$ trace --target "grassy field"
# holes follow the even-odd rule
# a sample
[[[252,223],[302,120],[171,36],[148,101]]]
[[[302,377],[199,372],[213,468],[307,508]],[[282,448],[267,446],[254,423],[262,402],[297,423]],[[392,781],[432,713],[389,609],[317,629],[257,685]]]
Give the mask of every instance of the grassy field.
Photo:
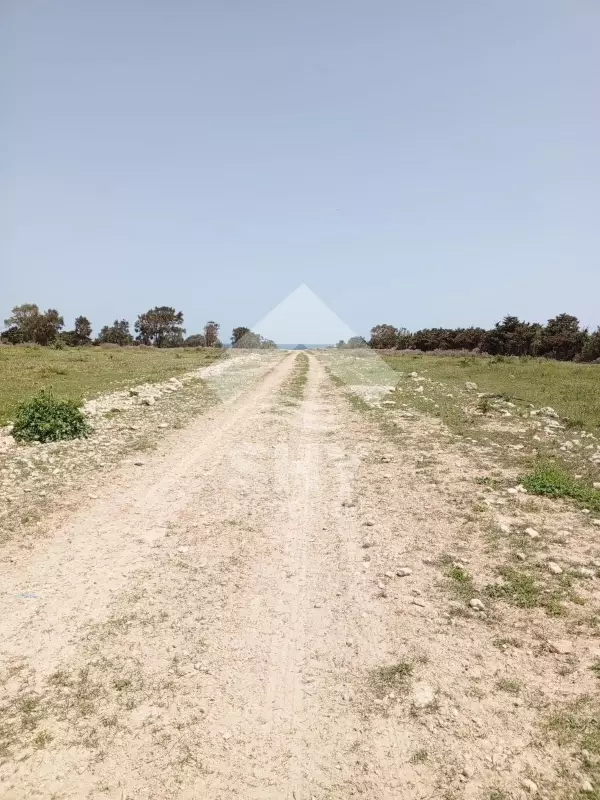
[[[476,382],[480,391],[501,395],[514,402],[531,403],[536,407],[551,406],[564,418],[577,427],[593,430],[600,428],[600,365],[577,364],[529,358],[500,359],[469,357],[404,356],[386,356],[385,360],[394,370],[408,372],[415,371],[432,379],[445,382],[450,386],[463,387],[466,381]]]
[[[50,389],[60,397],[78,399],[84,397],[88,399],[99,393],[147,382],[156,382],[209,364],[221,356],[222,351],[214,350],[176,348],[163,350],[128,348],[103,349],[94,347],[58,350],[50,348],[32,347],[0,347],[0,425],[8,422],[19,402],[35,394],[41,389]]]

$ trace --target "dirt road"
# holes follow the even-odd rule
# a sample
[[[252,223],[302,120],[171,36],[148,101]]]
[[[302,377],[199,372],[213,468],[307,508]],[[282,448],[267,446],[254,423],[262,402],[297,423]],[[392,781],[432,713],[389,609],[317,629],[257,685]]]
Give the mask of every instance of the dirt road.
[[[415,480],[414,464],[422,455],[413,441],[402,455],[376,429],[364,423],[312,354],[305,384],[290,393],[289,384],[300,364],[292,353],[240,397],[166,437],[158,451],[119,469],[109,484],[26,554],[3,570],[2,591],[3,705],[0,798],[179,798],[291,800],[487,797],[496,781],[518,788],[523,775],[546,770],[542,754],[527,750],[534,716],[501,697],[485,701],[473,689],[474,668],[496,674],[504,659],[485,632],[471,625],[457,634],[433,563],[458,530],[451,503],[433,485]]]

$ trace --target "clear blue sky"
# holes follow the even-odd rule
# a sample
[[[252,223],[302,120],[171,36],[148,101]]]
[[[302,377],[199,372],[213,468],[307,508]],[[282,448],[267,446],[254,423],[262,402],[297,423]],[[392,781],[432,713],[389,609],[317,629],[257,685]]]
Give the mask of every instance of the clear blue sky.
[[[221,321],[225,339],[234,325],[252,325],[303,281],[353,329],[364,334],[378,321],[410,327],[491,324],[508,312],[536,321],[566,310],[590,325],[600,324],[600,47],[600,2],[593,0],[162,0],[0,0],[0,97],[3,121],[0,131],[0,321],[15,303],[30,301],[63,311],[68,325],[77,313],[89,315],[96,329],[117,317],[130,318],[158,303],[183,309],[189,334],[211,317]]]

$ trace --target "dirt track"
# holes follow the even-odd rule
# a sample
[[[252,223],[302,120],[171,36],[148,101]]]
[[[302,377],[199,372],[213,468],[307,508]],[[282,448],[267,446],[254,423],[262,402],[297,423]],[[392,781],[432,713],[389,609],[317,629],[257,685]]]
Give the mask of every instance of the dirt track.
[[[287,399],[284,390],[297,358],[290,354],[243,396],[165,438],[159,451],[121,469],[101,492],[3,575],[2,648],[5,701],[0,787],[1,798],[163,798],[339,800],[359,795],[372,800],[450,797],[483,797],[498,777],[517,788],[522,775],[545,770],[540,753],[526,752],[533,716],[500,697],[483,703],[472,682],[502,670],[505,659],[479,626],[468,623],[459,635],[449,622],[446,602],[431,565],[457,531],[452,507],[433,486],[415,481],[414,464],[421,456],[408,446],[403,459],[376,430],[365,425],[313,355],[302,399]],[[385,669],[405,664],[406,676]],[[399,578],[398,569],[409,566],[414,574]]]

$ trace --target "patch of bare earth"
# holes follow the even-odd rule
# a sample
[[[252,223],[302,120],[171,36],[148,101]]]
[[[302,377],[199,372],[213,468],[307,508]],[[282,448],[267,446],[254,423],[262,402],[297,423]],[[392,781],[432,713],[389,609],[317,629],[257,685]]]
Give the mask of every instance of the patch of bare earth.
[[[15,540],[17,547],[31,547],[34,539],[45,532],[47,516],[59,510],[67,511],[79,502],[81,490],[86,490],[93,500],[100,485],[113,480],[113,468],[128,456],[139,462],[171,431],[183,428],[193,417],[207,412],[211,407],[235,398],[263,376],[281,358],[279,353],[246,354],[242,353],[228,358],[224,357],[211,365],[160,383],[136,385],[129,388],[105,394],[84,403],[83,410],[92,429],[92,435],[88,438],[42,444],[38,443],[18,444],[10,434],[11,426],[0,428],[0,543]],[[6,551],[3,558],[12,557],[12,552]]]
[[[0,796],[7,798],[225,798],[320,800],[424,798],[571,798],[594,795],[594,757],[580,741],[561,746],[555,733],[556,711],[598,688],[594,672],[596,577],[577,570],[597,556],[581,513],[507,491],[504,485],[476,482],[494,469],[502,481],[508,476],[484,447],[458,440],[437,420],[405,410],[357,411],[312,354],[305,365],[292,354],[236,399],[174,432],[138,466],[125,464],[99,492],[4,569],[2,588],[3,705],[0,726]],[[557,575],[547,567],[550,556],[563,566]]]

